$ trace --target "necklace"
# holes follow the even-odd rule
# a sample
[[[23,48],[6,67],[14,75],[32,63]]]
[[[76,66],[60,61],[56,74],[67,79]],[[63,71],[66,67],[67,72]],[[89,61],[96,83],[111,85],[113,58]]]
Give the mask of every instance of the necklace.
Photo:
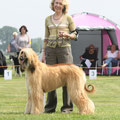
[[[55,13],[53,16],[54,21],[55,20],[60,20],[60,18],[61,18],[63,14],[59,17],[57,18],[55,18]]]

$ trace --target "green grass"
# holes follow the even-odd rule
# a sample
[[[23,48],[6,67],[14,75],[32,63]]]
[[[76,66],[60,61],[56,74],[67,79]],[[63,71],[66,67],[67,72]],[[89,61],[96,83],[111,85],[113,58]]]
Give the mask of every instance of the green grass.
[[[60,87],[57,91],[58,101],[56,112],[57,113],[50,114],[30,115],[28,115],[24,114],[25,106],[27,98],[27,93],[25,85],[25,78],[23,77],[14,77],[13,75],[13,80],[4,80],[4,78],[2,77],[0,77],[0,120],[119,120],[120,118],[120,77],[118,76],[110,76],[112,77],[104,76],[97,76],[99,77],[95,80],[89,80],[88,78],[87,84],[89,84],[90,83],[95,85],[96,87],[96,92],[92,94],[88,94],[90,98],[94,101],[96,107],[95,114],[91,115],[80,115],[75,105],[74,106],[74,110],[72,113],[68,114],[64,114],[60,112],[60,109],[62,105],[62,90]]]

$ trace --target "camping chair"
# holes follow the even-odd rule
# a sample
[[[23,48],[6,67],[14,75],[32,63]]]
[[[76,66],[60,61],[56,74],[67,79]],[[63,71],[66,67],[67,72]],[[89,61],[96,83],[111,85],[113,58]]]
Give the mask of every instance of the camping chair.
[[[98,62],[98,58],[97,58],[95,62],[95,68],[97,71]],[[81,64],[85,59],[81,60],[80,58],[80,62],[79,66],[82,67],[84,66]],[[91,69],[95,69],[91,67],[89,68],[83,68],[84,71]],[[98,48],[95,48],[95,51],[97,54],[96,56],[98,56],[98,52]],[[88,46],[85,50],[85,52],[89,51],[89,47]],[[80,57],[81,57],[81,56],[80,55]]]
[[[119,58],[117,64],[115,63],[112,64],[112,67],[116,67],[116,75],[120,74],[119,73],[120,60]],[[108,72],[108,68],[102,68],[102,75],[104,75],[104,70],[107,70]],[[105,62],[105,58],[103,61],[103,65]],[[112,69],[111,67],[110,69]],[[111,72],[111,74],[112,74],[112,73]]]
[[[116,75],[120,74],[119,73],[120,60],[120,59],[116,59],[119,61],[116,63],[112,63],[112,67],[116,67]],[[108,68],[106,67],[104,68],[102,68],[102,75],[104,75],[104,70],[106,70],[105,73],[107,71],[108,73]],[[107,51],[111,50],[111,46],[108,46]],[[103,59],[103,64],[105,64],[105,60],[107,59]],[[118,45],[117,48],[116,50],[118,50]],[[110,68],[111,70],[113,69],[111,68]],[[112,74],[112,73],[111,72],[111,74]]]

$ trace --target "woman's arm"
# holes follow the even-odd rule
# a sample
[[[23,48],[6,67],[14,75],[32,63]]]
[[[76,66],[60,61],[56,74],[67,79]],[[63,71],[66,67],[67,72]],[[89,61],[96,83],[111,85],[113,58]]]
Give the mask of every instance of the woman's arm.
[[[60,32],[59,35],[60,37],[64,37],[72,40],[76,40],[77,38],[77,32],[76,34],[75,27],[76,28],[72,18],[71,16],[67,15],[67,19],[69,24],[68,27],[69,31],[72,32],[73,33]],[[75,32],[73,32],[71,31],[75,31]]]
[[[107,52],[104,57],[104,59],[107,59],[108,57],[108,52]]]
[[[117,51],[117,57],[116,55],[115,59],[119,59],[119,51]]]
[[[28,48],[32,47],[31,46],[31,40],[29,36],[27,34],[28,40],[28,44],[25,46]]]
[[[47,19],[46,17],[45,24],[45,37],[43,46],[42,51],[42,62],[45,62],[45,50],[47,43],[49,35],[49,30],[47,24]]]
[[[77,39],[77,35],[76,31],[75,31],[76,27],[73,20],[72,16],[68,16],[69,25],[69,29],[71,33],[72,31],[71,35],[70,33],[69,36],[71,39],[72,40],[76,40]],[[73,32],[73,31],[74,31],[74,32]]]
[[[21,48],[19,45],[19,41],[18,43],[19,39],[19,35],[18,35],[15,40],[14,45],[17,51],[18,49],[18,51],[22,49]]]

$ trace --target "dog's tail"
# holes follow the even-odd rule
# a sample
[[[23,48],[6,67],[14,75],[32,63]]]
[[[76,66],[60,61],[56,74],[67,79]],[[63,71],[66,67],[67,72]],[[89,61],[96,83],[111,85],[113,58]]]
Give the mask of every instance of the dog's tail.
[[[90,84],[88,85],[85,84],[84,88],[87,92],[92,93],[95,91],[95,86]],[[91,88],[91,89],[88,88],[92,87]]]

